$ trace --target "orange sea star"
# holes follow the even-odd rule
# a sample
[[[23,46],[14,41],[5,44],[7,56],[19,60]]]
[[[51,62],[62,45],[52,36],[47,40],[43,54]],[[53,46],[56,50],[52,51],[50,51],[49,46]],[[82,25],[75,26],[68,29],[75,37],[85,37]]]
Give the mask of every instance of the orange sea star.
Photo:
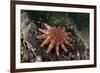
[[[65,47],[65,45],[68,46],[73,47],[71,43],[72,39],[70,36],[72,34],[70,32],[66,32],[62,29],[59,27],[54,27],[56,26],[53,27],[49,25],[45,24],[46,29],[40,29],[39,27],[39,31],[40,31],[45,34],[39,35],[36,37],[39,39],[46,39],[42,42],[41,47],[42,47],[49,44],[48,48],[47,53],[50,53],[53,48],[55,47],[56,53],[59,57],[60,53],[59,55],[60,46],[65,52],[68,52],[68,48]]]

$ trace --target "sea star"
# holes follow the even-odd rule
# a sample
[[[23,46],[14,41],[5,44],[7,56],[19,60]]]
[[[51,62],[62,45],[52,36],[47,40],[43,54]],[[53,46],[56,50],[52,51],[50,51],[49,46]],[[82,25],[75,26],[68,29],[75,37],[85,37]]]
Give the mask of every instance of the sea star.
[[[59,51],[60,51],[60,47],[66,52],[68,52],[68,48],[65,47],[65,45],[68,46],[73,47],[71,43],[72,42],[72,38],[70,37],[71,33],[69,32],[65,32],[64,29],[59,28],[61,27],[54,27],[56,26],[53,27],[47,24],[44,24],[46,28],[47,29],[40,29],[39,27],[39,31],[40,31],[45,34],[39,35],[36,37],[39,39],[46,39],[42,42],[41,47],[42,47],[49,44],[48,48],[47,53],[50,53],[53,48],[55,47],[57,56],[60,56]]]

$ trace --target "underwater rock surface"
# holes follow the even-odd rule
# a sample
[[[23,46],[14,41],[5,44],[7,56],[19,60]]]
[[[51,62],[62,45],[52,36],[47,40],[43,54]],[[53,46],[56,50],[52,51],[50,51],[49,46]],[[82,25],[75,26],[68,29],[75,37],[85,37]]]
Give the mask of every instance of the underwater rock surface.
[[[88,43],[84,42],[84,40],[81,36],[80,33],[82,33],[78,31],[77,28],[74,23],[73,19],[68,16],[70,14],[66,13],[58,13],[58,14],[53,12],[49,13],[51,12],[39,12],[39,11],[37,12],[33,11],[35,12],[29,11],[22,11],[21,14],[21,26],[20,28],[21,34],[20,38],[21,36],[21,61],[22,63],[27,62],[39,62],[56,61],[62,61],[79,60],[85,60],[89,59],[89,50]],[[36,38],[37,35],[41,35],[41,31],[40,33],[39,28],[44,28],[44,23],[46,23],[52,26],[60,27],[64,27],[65,29],[65,31],[71,32],[72,36],[72,37],[74,40],[74,41],[73,45],[74,49],[69,49],[67,53],[65,51],[61,50],[60,49],[60,53],[61,53],[59,57],[57,55],[54,49],[52,51],[49,55],[47,52],[48,46],[44,46],[42,47],[40,46],[42,41],[44,40],[40,39],[42,40]],[[43,13],[45,14],[42,14]]]

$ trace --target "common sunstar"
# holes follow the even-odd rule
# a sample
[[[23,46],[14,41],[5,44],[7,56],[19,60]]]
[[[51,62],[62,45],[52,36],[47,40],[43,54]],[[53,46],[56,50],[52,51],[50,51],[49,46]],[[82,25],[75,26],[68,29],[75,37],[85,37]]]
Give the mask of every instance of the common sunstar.
[[[71,32],[65,32],[64,29],[62,29],[60,27],[56,27],[56,26],[51,26],[47,24],[44,24],[46,28],[44,29],[39,28],[39,31],[43,33],[42,35],[39,35],[37,36],[38,39],[44,39],[44,41],[42,42],[41,47],[45,46],[45,45],[50,45],[48,46],[47,53],[50,53],[53,48],[55,48],[57,56],[60,56],[60,48],[63,49],[65,52],[68,52],[68,50],[70,48],[66,47],[66,46],[70,46],[71,48],[73,48],[73,45],[71,43],[73,41],[72,38],[70,36],[71,35]],[[65,45],[67,45],[65,46]]]

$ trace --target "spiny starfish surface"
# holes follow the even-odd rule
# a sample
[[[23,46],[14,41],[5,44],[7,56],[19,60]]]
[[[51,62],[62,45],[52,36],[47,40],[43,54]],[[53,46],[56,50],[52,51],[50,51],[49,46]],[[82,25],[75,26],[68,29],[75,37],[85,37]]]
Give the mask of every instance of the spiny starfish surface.
[[[40,29],[39,27],[39,31],[40,31],[45,34],[39,35],[36,37],[39,39],[46,39],[42,42],[41,47],[42,47],[49,44],[48,48],[47,53],[50,53],[53,48],[55,48],[57,56],[58,55],[59,57],[60,53],[59,55],[60,47],[66,52],[68,52],[68,48],[65,47],[67,46],[68,46],[73,47],[71,43],[72,39],[70,36],[72,34],[69,32],[65,32],[64,29],[59,28],[61,27],[54,27],[56,26],[53,27],[49,25],[45,24],[46,29]],[[65,46],[65,45],[66,45],[66,46]]]

